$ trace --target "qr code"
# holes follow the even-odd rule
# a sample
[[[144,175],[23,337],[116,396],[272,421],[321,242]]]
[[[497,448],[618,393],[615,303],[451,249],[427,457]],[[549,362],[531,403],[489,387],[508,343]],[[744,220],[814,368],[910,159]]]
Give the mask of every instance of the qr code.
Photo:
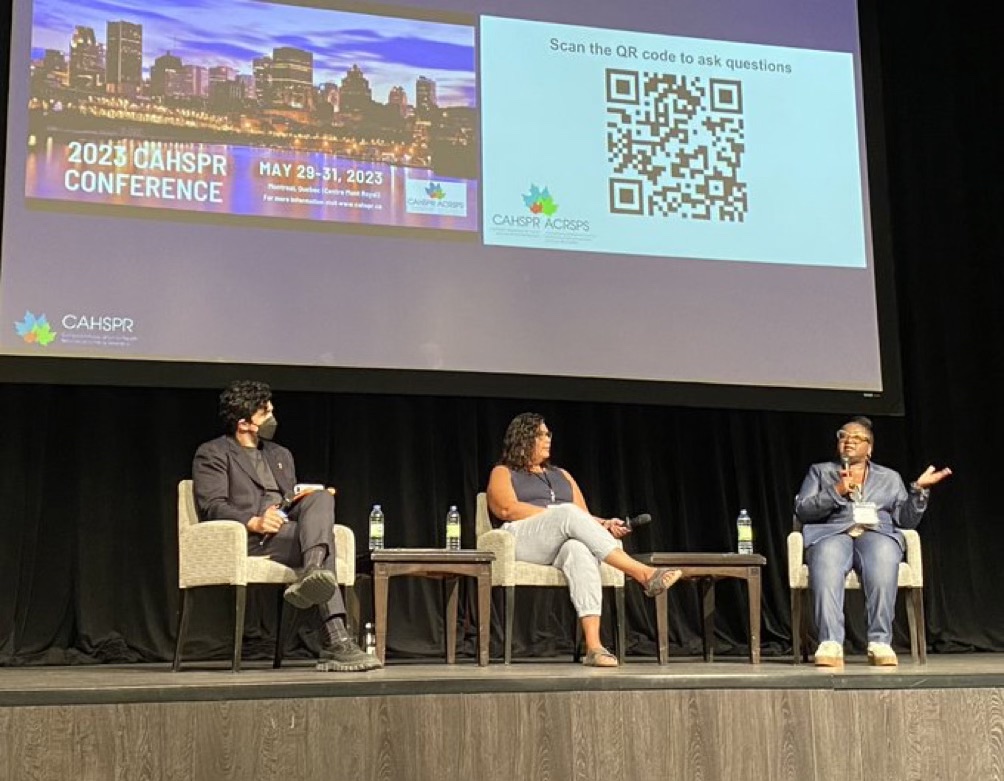
[[[615,69],[606,69],[607,137],[608,162],[612,165],[609,180],[610,213],[655,216],[677,216],[686,219],[743,222],[748,209],[747,184],[740,177],[745,143],[741,81]]]

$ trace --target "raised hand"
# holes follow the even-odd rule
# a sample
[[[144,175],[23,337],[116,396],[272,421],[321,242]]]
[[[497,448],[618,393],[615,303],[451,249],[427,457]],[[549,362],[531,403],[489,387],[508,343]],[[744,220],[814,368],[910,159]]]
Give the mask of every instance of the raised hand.
[[[927,489],[940,482],[944,479],[952,475],[952,470],[947,467],[937,471],[933,465],[929,465],[925,471],[916,479],[915,484],[922,489]]]

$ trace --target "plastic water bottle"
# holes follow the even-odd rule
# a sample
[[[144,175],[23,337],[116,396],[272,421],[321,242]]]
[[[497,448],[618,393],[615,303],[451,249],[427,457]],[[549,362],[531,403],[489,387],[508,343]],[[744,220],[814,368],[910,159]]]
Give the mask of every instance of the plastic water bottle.
[[[385,524],[384,515],[380,505],[375,503],[369,517],[369,550],[380,550],[384,549],[384,528]]]
[[[446,550],[461,550],[461,517],[456,505],[450,507],[446,517]]]
[[[736,522],[738,535],[738,545],[737,552],[741,555],[749,555],[753,554],[753,532],[751,519],[746,509],[741,509]]]
[[[371,622],[367,622],[364,627],[363,648],[364,652],[372,656],[376,656],[376,642],[374,626]]]

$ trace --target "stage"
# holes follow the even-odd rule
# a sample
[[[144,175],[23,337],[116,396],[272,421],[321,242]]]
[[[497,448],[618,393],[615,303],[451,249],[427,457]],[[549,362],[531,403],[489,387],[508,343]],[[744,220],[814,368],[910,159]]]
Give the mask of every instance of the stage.
[[[659,779],[962,779],[1004,779],[1004,655],[932,655],[923,667],[903,657],[900,668],[871,668],[863,657],[849,657],[842,671],[824,670],[772,658],[755,667],[742,660],[706,662],[678,657],[665,666],[637,657],[615,671],[585,668],[565,658],[476,666],[471,659],[456,664],[392,662],[386,669],[364,674],[321,674],[305,663],[292,662],[280,670],[253,663],[237,675],[214,663],[193,663],[178,674],[166,665],[15,668],[0,672],[0,776],[4,779],[392,779]]]

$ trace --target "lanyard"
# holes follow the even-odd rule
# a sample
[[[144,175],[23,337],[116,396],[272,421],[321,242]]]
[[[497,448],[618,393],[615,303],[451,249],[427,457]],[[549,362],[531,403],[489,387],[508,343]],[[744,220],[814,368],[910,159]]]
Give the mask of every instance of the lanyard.
[[[550,502],[553,504],[556,500],[556,495],[553,486],[546,473],[546,469],[543,469],[541,473],[532,472],[537,478],[544,482],[548,489],[550,496]]]
[[[861,484],[854,484],[850,494],[852,502],[857,503],[863,501],[863,489],[868,477],[869,471],[869,467],[866,462]]]

